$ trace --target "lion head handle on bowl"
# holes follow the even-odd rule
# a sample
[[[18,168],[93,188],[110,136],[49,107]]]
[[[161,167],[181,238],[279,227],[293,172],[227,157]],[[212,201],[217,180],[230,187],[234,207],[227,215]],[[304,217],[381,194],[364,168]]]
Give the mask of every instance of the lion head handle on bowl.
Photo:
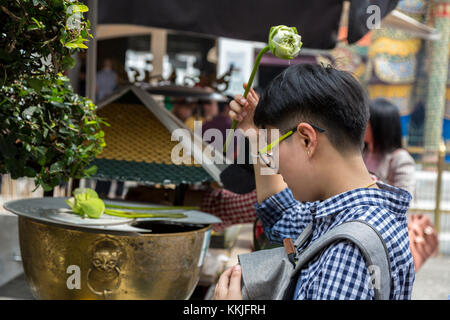
[[[125,257],[121,244],[116,240],[108,237],[104,237],[94,242],[91,251],[91,264],[87,276],[87,284],[91,292],[95,294],[106,298],[119,289],[121,282],[121,267]]]

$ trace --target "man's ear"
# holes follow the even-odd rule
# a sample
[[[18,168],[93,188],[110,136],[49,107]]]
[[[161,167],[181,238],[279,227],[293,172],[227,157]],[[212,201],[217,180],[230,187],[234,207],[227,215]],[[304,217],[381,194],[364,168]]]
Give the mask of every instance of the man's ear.
[[[364,143],[366,143],[369,151],[372,152],[374,151],[374,143],[373,134],[370,122],[370,120],[367,124],[365,133],[364,138]]]
[[[302,140],[302,144],[305,148],[306,151],[308,155],[312,155],[314,152],[317,146],[317,137],[318,139],[317,133],[313,127],[307,123],[301,122],[303,123],[298,124],[297,131],[300,135],[300,139]]]

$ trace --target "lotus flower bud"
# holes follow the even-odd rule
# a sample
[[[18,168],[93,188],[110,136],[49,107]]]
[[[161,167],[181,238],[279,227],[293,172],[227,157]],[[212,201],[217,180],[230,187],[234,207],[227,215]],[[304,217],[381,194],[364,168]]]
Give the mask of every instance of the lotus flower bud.
[[[270,28],[268,45],[266,46],[259,52],[254,64],[253,69],[243,96],[246,98],[250,89],[261,59],[264,54],[270,50],[275,57],[288,60],[292,59],[298,55],[302,46],[301,37],[298,33],[296,27],[288,27],[284,25],[279,25]],[[238,122],[233,119],[232,128],[228,134],[222,151],[226,154],[228,146],[232,139]]]
[[[288,60],[292,59],[298,55],[300,51],[302,46],[301,37],[298,33],[296,27],[289,27],[282,25],[278,25],[280,26],[275,26],[270,29],[269,38],[269,44],[270,50],[273,54],[279,58]]]
[[[97,193],[93,190],[88,188],[76,188],[73,193],[74,197],[67,199],[69,200],[64,201],[70,206],[74,213],[81,215],[83,217],[95,218],[99,218],[104,213],[105,209],[105,205],[103,201],[99,198]]]

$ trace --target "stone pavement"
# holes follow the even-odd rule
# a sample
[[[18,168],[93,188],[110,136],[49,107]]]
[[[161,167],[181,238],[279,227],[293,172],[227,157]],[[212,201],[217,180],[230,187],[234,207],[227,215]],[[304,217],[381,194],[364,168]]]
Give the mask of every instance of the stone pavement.
[[[34,299],[31,292],[30,288],[26,282],[25,276],[23,273],[7,283],[0,288],[0,300],[30,300]]]
[[[431,258],[425,262],[421,269],[417,272],[413,289],[412,298],[414,300],[446,300],[450,299],[450,256],[439,256]]]

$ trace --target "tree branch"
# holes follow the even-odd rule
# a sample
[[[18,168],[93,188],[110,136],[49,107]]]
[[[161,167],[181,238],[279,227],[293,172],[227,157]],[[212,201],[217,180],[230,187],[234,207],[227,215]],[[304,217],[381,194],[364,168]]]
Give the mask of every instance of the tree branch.
[[[4,6],[0,6],[1,10],[6,14],[12,18],[13,20],[17,21],[21,21],[21,19],[17,16],[11,12],[6,8]]]

